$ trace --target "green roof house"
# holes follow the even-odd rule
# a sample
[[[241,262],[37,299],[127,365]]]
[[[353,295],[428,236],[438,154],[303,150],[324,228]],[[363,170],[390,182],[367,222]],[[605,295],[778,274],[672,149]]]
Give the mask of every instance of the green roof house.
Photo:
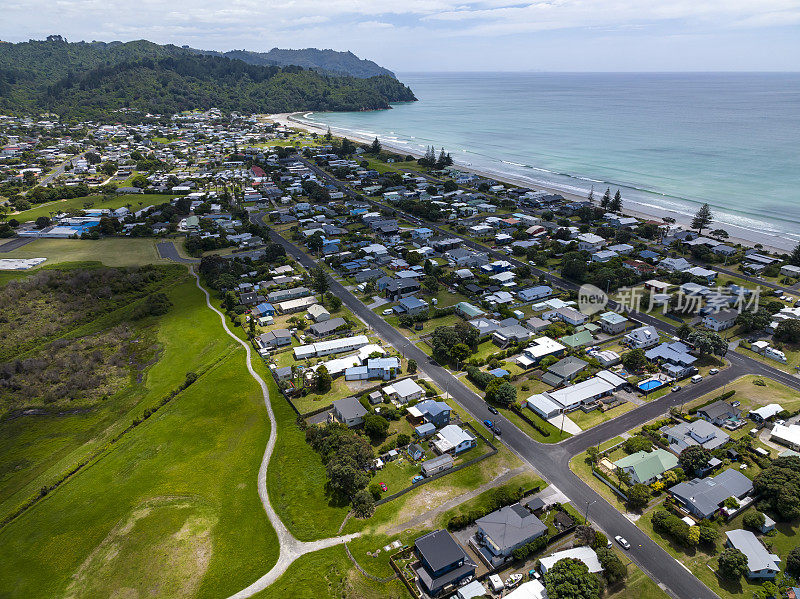
[[[455,312],[460,315],[464,318],[468,320],[484,315],[485,311],[467,302],[459,302],[455,307]]]
[[[615,466],[629,473],[634,483],[651,484],[661,477],[666,471],[676,467],[678,464],[678,458],[673,454],[665,450],[659,448],[650,452],[640,451],[620,459],[614,463]]]
[[[572,349],[591,344],[594,340],[592,333],[588,331],[584,330],[571,335],[560,338],[559,342]]]

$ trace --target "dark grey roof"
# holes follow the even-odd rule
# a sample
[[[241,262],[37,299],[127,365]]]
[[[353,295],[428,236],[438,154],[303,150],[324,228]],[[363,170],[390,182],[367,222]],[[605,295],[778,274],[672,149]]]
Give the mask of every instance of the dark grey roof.
[[[347,323],[342,317],[336,317],[313,325],[309,327],[309,332],[319,337],[333,333],[337,327]]]
[[[343,419],[348,420],[354,418],[364,417],[367,413],[367,410],[362,406],[358,400],[352,397],[334,401],[333,404],[334,409],[340,414]]]
[[[692,506],[699,513],[705,516],[713,514],[723,501],[730,497],[740,497],[752,491],[752,481],[737,470],[727,469],[716,476],[703,479],[695,479],[677,484],[669,489],[670,493],[682,500],[685,504]]]
[[[573,356],[569,356],[560,360],[548,368],[548,371],[562,378],[566,378],[576,374],[585,368],[589,364],[585,361]]]
[[[445,567],[466,559],[467,557],[463,549],[453,538],[450,533],[445,530],[437,530],[420,537],[415,542],[415,546],[420,556],[435,573]]]
[[[477,520],[476,523],[502,552],[506,551],[517,546],[521,543],[527,542],[547,532],[547,527],[534,515],[521,505],[516,505],[504,507]]]
[[[722,418],[728,415],[736,416],[741,412],[726,401],[721,400],[699,409],[698,412],[704,414],[713,420],[718,418]]]

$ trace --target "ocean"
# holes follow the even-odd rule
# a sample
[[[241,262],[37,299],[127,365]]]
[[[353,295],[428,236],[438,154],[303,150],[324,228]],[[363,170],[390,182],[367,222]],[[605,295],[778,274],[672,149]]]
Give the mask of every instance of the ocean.
[[[430,144],[450,152],[457,164],[518,179],[534,188],[538,185],[584,196],[593,188],[598,198],[607,187],[620,188],[625,207],[651,214],[669,214],[682,221],[706,201],[715,215],[715,227],[726,228],[731,235],[757,240],[763,236],[765,245],[790,249],[800,241],[800,73],[581,74],[569,73],[408,73],[397,76],[412,89],[420,101],[393,105],[393,110],[343,113],[311,113],[304,118],[341,133],[348,131],[383,140],[386,144],[421,152]]]

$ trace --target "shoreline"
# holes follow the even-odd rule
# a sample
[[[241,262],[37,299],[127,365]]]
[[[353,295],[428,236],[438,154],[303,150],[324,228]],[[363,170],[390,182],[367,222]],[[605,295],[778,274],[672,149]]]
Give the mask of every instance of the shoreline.
[[[763,232],[721,222],[718,226],[726,229],[730,236],[723,243],[750,247],[760,243],[765,250],[781,254],[790,253],[794,248],[794,242],[781,237],[777,234],[767,234]],[[560,194],[568,200],[575,201],[586,201],[586,196],[576,194],[565,190],[556,185],[534,184],[520,176],[465,165],[454,159],[454,166],[461,170],[504,183]],[[675,224],[689,230],[692,217],[683,213],[668,209],[645,205],[623,198],[623,214],[645,220],[660,220],[664,217],[675,218]],[[312,113],[312,111],[267,115],[268,119],[285,126],[297,128],[323,135],[327,132],[327,127],[307,120],[303,117]],[[413,150],[383,140],[378,137],[383,147],[398,154],[409,155],[419,159],[423,154],[417,150]],[[344,135],[360,143],[371,143],[374,139],[341,127],[330,127],[339,136]],[[601,189],[594,195],[599,198],[602,194]],[[781,238],[785,243],[772,240]]]

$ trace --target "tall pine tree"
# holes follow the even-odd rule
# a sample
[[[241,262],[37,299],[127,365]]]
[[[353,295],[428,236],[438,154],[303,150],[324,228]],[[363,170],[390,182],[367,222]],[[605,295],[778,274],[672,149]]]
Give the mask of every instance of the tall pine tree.
[[[698,230],[698,233],[702,234],[702,230],[710,226],[713,221],[713,216],[707,203],[704,203],[699,209],[695,215],[691,223],[691,228]]]
[[[610,188],[607,188],[603,195],[603,196],[601,200],[600,207],[604,209],[608,209],[611,200],[610,193]]]
[[[621,195],[619,189],[615,193],[613,200],[610,201],[608,205],[608,209],[613,212],[617,212],[621,211],[622,207],[622,202]]]

